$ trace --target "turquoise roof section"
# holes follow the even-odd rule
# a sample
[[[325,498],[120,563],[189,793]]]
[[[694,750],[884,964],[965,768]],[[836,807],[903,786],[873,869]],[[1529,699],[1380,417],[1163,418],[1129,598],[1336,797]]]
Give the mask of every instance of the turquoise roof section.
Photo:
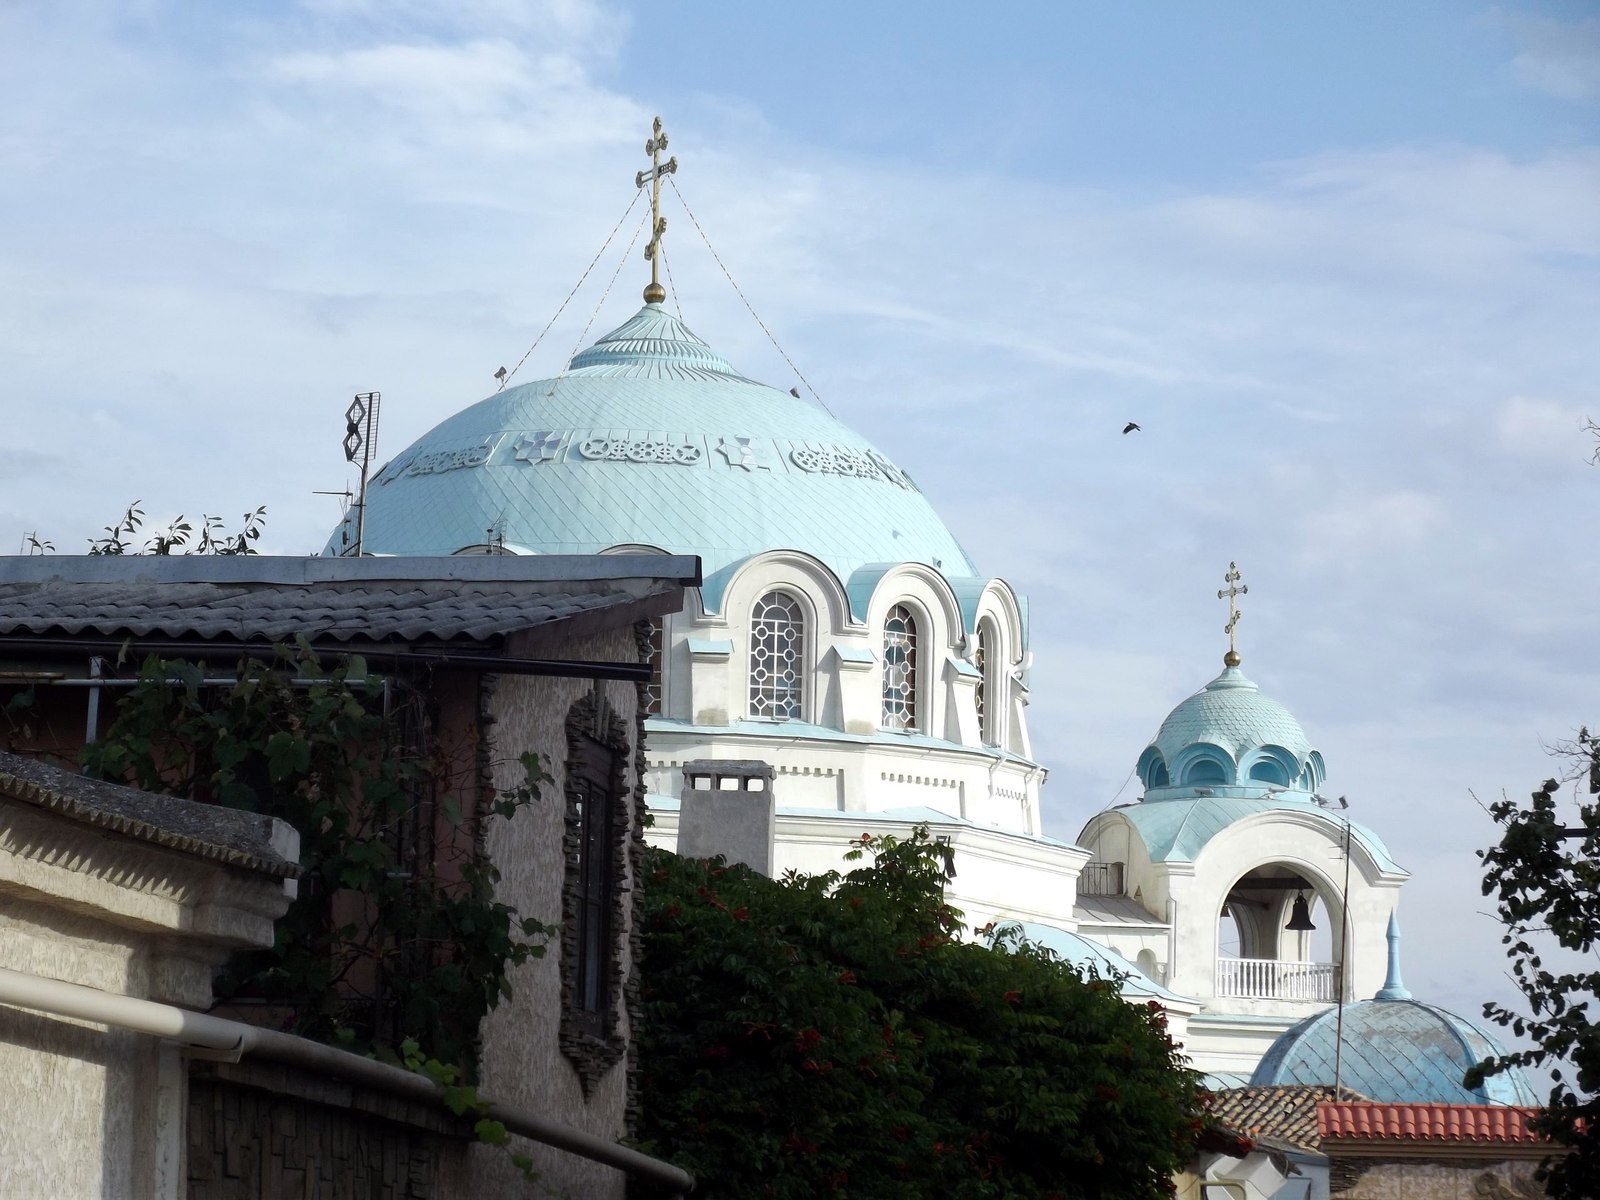
[[[1124,990],[1166,1001],[1195,1004],[1194,1000],[1176,993],[1146,976],[1138,967],[1116,952],[1079,934],[1041,923],[1002,920],[996,923],[996,934],[1008,929],[1017,929],[1022,940],[1053,952],[1057,957],[1081,969],[1090,967],[1102,978],[1117,976],[1125,977]]]
[[[1507,1104],[1537,1106],[1540,1102],[1524,1074],[1515,1068],[1488,1078],[1479,1087],[1470,1089],[1462,1083],[1466,1070],[1486,1058],[1505,1053],[1497,1041],[1474,1023],[1440,1008],[1407,999],[1373,999],[1344,1007],[1340,1085],[1385,1103]],[[1334,1084],[1338,1010],[1330,1009],[1297,1023],[1278,1038],[1259,1063],[1250,1081],[1252,1085]]]
[[[1136,765],[1147,800],[1160,802],[1210,795],[1264,795],[1289,791],[1310,799],[1326,779],[1322,755],[1312,747],[1298,721],[1285,707],[1267,696],[1233,664],[1213,680],[1172,710]]]
[[[1259,797],[1239,796],[1212,796],[1138,803],[1114,809],[1137,829],[1152,862],[1194,862],[1213,837],[1239,820],[1272,810],[1302,813],[1328,825],[1342,842],[1346,822],[1306,799],[1283,795]],[[1383,871],[1404,874],[1379,837],[1365,826],[1350,822],[1352,840],[1362,845]]]
[[[620,545],[648,545],[673,554],[700,555],[706,577],[752,554],[781,549],[803,550],[822,560],[844,581],[863,563],[919,561],[954,576],[976,576],[976,568],[907,473],[818,405],[748,379],[658,304],[651,304],[575,358],[560,376],[507,389],[441,422],[386,464],[369,485],[364,548],[370,554],[445,555],[488,542],[535,554],[592,554]],[[332,534],[324,553],[341,553],[353,532],[353,514]]]

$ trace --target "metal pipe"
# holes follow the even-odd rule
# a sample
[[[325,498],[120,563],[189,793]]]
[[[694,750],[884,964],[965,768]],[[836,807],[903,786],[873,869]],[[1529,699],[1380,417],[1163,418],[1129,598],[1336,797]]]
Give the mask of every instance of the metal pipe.
[[[87,704],[85,746],[96,743],[100,701],[100,679],[103,667],[103,659],[98,656],[91,656],[89,662],[89,679],[85,681],[91,688]]]
[[[648,682],[650,674],[649,664],[597,661],[524,658],[477,653],[463,653],[446,648],[419,650],[415,648],[321,643],[310,646],[313,654],[340,656],[359,654],[373,660],[407,666],[445,667],[489,673]],[[76,651],[153,653],[177,658],[218,660],[245,658],[276,662],[282,656],[278,647],[268,643],[226,643],[162,640],[61,637],[22,637],[0,636],[0,651]]]
[[[1344,879],[1341,903],[1343,910],[1341,924],[1341,941],[1339,957],[1338,1001],[1336,1018],[1335,1072],[1334,1077],[1334,1100],[1338,1101],[1342,1095],[1342,1041],[1344,1012],[1348,985],[1348,949],[1351,920],[1349,909],[1351,846],[1351,823],[1347,815],[1343,817],[1345,827],[1344,848]]]
[[[152,681],[142,676],[122,678],[91,677],[79,679],[75,678],[62,678],[38,681],[44,686],[94,689],[96,694],[91,696],[92,703],[98,699],[97,692],[103,688],[131,688]],[[240,682],[236,676],[206,677],[197,681],[199,686],[213,687],[234,686]],[[327,678],[310,678],[298,677],[286,682],[295,687],[310,687],[333,682]],[[174,677],[169,677],[158,681],[170,686],[184,685],[192,681]]]
[[[121,1028],[178,1042],[183,1048],[235,1061],[248,1054],[431,1104],[443,1104],[443,1089],[421,1075],[300,1037],[154,1002],[0,968],[0,1003]],[[522,1109],[487,1100],[484,1115],[505,1125],[508,1131],[600,1163],[685,1194],[694,1188],[694,1177],[674,1165]]]

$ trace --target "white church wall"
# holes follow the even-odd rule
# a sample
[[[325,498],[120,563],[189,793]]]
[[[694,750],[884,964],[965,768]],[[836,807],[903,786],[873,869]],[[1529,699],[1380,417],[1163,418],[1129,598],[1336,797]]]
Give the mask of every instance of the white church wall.
[[[998,831],[931,822],[932,835],[949,841],[955,855],[956,876],[946,889],[947,900],[961,911],[969,930],[975,931],[994,921],[1012,920],[1051,924],[1070,931],[1077,927],[1071,913],[1078,875],[1086,856],[1078,847]],[[861,818],[798,811],[788,806],[775,783],[774,796],[777,801],[774,876],[790,869],[806,874],[849,870],[862,864],[845,859],[853,841],[864,835],[908,837],[917,822],[888,820],[875,815]],[[675,806],[656,810],[654,826],[645,833],[650,844],[676,850],[679,816]]]

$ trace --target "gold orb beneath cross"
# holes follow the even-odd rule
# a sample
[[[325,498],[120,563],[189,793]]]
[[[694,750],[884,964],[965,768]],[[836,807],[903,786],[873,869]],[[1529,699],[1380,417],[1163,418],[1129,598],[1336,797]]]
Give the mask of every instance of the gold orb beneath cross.
[[[662,303],[666,297],[666,289],[657,282],[653,282],[644,287],[643,298],[646,303]]]
[[[1224,663],[1226,667],[1235,668],[1239,666],[1242,660],[1240,655],[1235,651],[1230,649],[1224,656]]]

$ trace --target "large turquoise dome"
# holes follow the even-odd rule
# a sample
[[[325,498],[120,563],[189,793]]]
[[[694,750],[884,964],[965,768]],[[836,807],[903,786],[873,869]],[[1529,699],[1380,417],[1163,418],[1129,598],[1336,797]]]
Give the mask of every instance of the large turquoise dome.
[[[858,567],[877,562],[924,562],[950,577],[976,575],[974,566],[909,476],[873,445],[813,403],[748,379],[658,304],[648,304],[629,321],[577,356],[560,376],[508,389],[455,414],[409,446],[375,476],[369,488],[364,539],[366,553],[440,556],[492,542],[511,552],[585,554],[627,545],[702,556],[706,575],[753,554],[777,548],[805,551],[823,560],[844,580]],[[353,538],[353,516],[333,532],[325,553],[340,554]]]

